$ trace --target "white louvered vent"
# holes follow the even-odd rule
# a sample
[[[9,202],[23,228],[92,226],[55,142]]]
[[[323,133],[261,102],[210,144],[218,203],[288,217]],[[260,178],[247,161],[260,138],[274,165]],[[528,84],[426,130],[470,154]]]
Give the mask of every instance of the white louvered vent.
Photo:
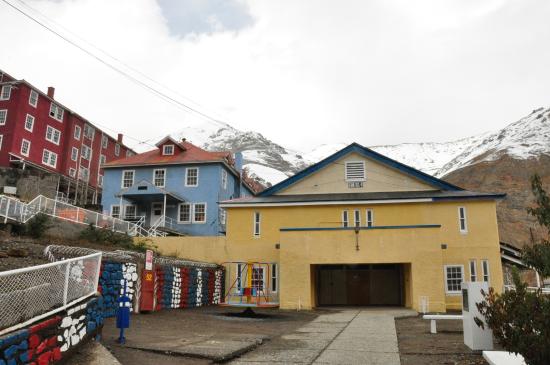
[[[350,182],[355,181],[365,181],[366,179],[365,169],[365,165],[363,161],[353,161],[345,163],[345,175],[346,181]]]

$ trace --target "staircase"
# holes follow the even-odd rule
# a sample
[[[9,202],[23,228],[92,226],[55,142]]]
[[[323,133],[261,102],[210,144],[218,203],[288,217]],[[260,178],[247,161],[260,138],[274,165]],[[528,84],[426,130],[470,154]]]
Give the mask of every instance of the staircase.
[[[143,228],[144,217],[132,222],[75,206],[60,200],[48,198],[41,195],[38,196],[28,203],[22,202],[15,198],[4,195],[0,195],[0,222],[2,218],[4,223],[12,222],[13,223],[23,224],[27,222],[38,213],[45,214],[60,219],[79,224],[88,225],[92,224],[98,228],[107,229],[132,236],[143,237],[166,236],[166,233],[162,231],[159,227],[147,229]]]

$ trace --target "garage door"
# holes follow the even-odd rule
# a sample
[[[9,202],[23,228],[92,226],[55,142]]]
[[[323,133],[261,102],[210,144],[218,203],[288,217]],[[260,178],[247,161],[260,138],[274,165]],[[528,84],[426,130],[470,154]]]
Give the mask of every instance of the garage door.
[[[402,264],[371,264],[353,265],[343,264],[341,265],[317,265],[315,269],[317,300],[319,306],[341,305],[360,306],[376,305],[395,306],[403,306],[403,281]]]

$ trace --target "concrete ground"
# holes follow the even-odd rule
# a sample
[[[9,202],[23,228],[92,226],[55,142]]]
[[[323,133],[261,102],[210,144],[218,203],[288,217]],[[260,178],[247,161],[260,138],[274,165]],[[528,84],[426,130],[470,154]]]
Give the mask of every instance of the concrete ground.
[[[277,338],[234,360],[230,363],[240,365],[265,364],[368,364],[400,365],[400,358],[394,318],[399,317],[416,316],[416,312],[410,310],[398,308],[363,308],[359,309],[346,309],[326,311],[310,323],[306,324],[295,331]]]
[[[90,340],[81,347],[66,361],[65,365],[121,365],[119,361],[101,344],[94,340]]]

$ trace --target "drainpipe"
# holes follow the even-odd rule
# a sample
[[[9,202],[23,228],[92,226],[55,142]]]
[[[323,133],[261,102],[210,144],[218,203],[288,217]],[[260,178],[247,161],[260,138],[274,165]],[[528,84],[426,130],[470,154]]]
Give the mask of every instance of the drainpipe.
[[[164,218],[163,226],[166,227],[166,204],[167,200],[166,193],[164,193],[163,211],[163,216],[164,216],[163,220]]]

